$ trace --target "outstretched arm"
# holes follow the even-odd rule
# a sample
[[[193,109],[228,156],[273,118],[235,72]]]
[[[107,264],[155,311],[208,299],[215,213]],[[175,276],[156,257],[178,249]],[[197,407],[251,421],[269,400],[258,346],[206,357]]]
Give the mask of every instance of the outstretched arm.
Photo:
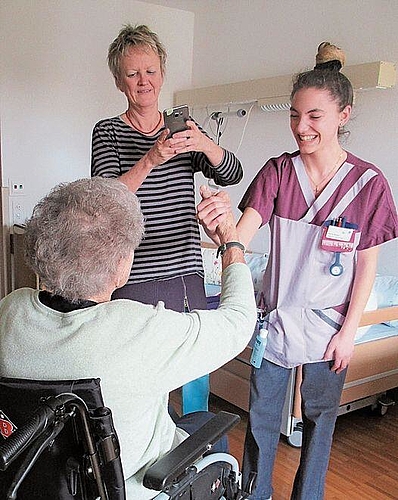
[[[229,195],[224,191],[215,192],[209,189],[209,187],[202,185],[200,188],[200,193],[202,197],[202,201],[198,204],[197,211],[197,218],[206,233],[213,241],[216,245],[220,245],[222,243],[217,232],[217,227],[224,222],[231,212],[231,205]]]
[[[212,193],[207,186],[201,186],[201,191],[202,199],[197,208],[197,218],[208,236],[219,246],[220,242],[216,231],[218,226],[224,219],[231,209],[231,205],[229,196],[224,190],[216,193]],[[246,208],[237,225],[238,239],[247,248],[262,223],[261,215],[255,210],[251,208]]]

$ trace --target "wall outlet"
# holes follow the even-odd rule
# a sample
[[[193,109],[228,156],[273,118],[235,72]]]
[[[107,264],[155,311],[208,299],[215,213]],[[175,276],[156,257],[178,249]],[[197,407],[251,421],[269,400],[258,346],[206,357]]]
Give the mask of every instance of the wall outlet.
[[[22,199],[12,199],[11,202],[11,217],[12,219],[11,222],[13,226],[15,224],[22,225],[25,223],[27,217],[26,214],[25,204],[24,204]]]
[[[25,194],[25,187],[23,183],[12,181],[10,180],[9,184],[10,192],[10,196],[21,195]]]

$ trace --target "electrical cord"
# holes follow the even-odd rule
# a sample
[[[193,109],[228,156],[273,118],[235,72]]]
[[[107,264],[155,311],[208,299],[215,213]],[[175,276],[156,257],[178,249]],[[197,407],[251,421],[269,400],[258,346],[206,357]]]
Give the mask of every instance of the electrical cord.
[[[213,112],[209,112],[209,108],[210,107],[206,106],[206,110],[207,114],[206,118],[203,123],[202,128],[206,129],[207,124],[213,137],[218,145],[220,145],[221,138],[225,131],[227,127],[228,123],[228,117],[222,116],[218,116]],[[250,115],[255,103],[252,103],[249,109],[246,114],[241,116],[246,116],[245,122],[243,127],[241,136],[237,147],[234,153],[237,154],[243,142]],[[214,130],[212,125],[212,121],[216,121],[216,129]],[[230,113],[229,107],[226,114]]]
[[[243,128],[240,141],[236,150],[235,153],[236,154],[238,153],[243,142],[243,141],[248,123],[251,112],[255,104],[253,103],[249,109],[246,116],[246,120]]]

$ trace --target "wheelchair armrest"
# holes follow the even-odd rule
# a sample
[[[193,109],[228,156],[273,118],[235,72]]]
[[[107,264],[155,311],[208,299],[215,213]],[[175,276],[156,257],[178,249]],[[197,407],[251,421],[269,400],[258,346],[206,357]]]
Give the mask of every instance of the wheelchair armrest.
[[[161,491],[167,487],[201,456],[206,452],[210,450],[215,442],[230,429],[239,423],[240,417],[237,415],[222,411],[220,412],[176,447],[167,453],[147,470],[143,482],[144,486],[150,489]]]

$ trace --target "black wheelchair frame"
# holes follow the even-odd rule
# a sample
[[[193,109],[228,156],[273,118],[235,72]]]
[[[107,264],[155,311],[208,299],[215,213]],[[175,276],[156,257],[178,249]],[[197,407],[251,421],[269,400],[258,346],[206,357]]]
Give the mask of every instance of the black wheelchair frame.
[[[54,488],[60,488],[60,493],[52,491],[51,498],[63,500],[126,500],[126,494],[118,438],[113,424],[111,411],[103,405],[99,379],[83,379],[72,381],[36,381],[0,378],[0,418],[13,415],[11,408],[18,400],[29,401],[18,417],[18,426],[0,446],[0,497],[5,500],[32,500],[49,498],[47,492],[39,493],[36,483],[28,483],[36,476],[30,472],[36,463],[40,464],[36,475],[44,475],[43,483],[55,482]],[[154,497],[158,500],[206,500],[210,499],[243,500],[250,494],[254,480],[250,481],[246,488],[242,489],[238,462],[232,455],[221,453],[207,454],[219,438],[239,422],[239,416],[225,412],[221,412],[149,468],[144,476],[144,486],[154,490]],[[56,482],[50,470],[52,466],[63,469],[61,484]],[[74,440],[73,450],[66,450],[70,456],[63,457],[63,446],[71,447],[70,432]],[[34,394],[41,394],[39,404],[30,392],[32,388]],[[63,439],[59,451],[55,450],[59,439]],[[67,388],[68,392],[58,392]],[[21,488],[21,496],[16,496]],[[61,462],[58,455],[62,455]],[[49,456],[53,462],[49,463]]]

